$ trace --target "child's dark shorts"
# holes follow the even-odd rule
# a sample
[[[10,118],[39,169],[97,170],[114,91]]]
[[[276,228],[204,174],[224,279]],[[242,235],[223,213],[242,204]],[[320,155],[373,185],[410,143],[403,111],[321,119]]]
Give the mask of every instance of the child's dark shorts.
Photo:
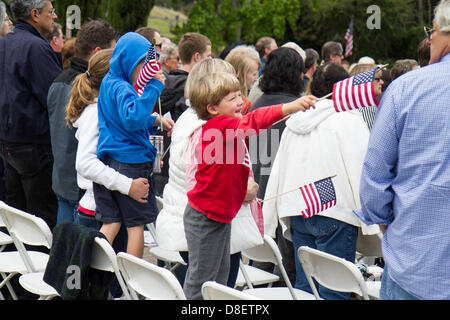
[[[115,223],[120,222],[124,223],[127,228],[146,225],[155,221],[158,213],[153,182],[151,175],[153,168],[152,162],[136,164],[129,164],[121,163],[108,157],[102,162],[124,175],[132,179],[141,178],[147,178],[150,184],[148,199],[148,203],[140,203],[128,196],[120,193],[119,191],[112,191],[101,185],[93,182],[93,188],[96,205],[95,218],[104,223]]]

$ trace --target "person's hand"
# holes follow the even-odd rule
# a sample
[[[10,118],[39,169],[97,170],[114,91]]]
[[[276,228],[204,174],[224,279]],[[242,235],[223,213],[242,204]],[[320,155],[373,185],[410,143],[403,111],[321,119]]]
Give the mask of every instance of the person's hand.
[[[247,192],[246,196],[244,200],[244,203],[248,203],[252,201],[256,196],[259,189],[259,186],[252,177],[249,177],[248,181]]]
[[[133,179],[128,195],[129,196],[133,199],[140,203],[147,203],[148,201],[149,186],[148,179],[144,178],[136,178],[138,179]]]
[[[315,108],[315,103],[320,100],[314,96],[310,95],[308,96],[304,96],[293,101],[288,103],[284,104],[282,108],[282,112],[283,116],[286,116],[292,113],[294,113],[298,111],[305,111],[309,109],[310,108]]]
[[[173,128],[175,124],[175,122],[173,120],[165,118],[162,118],[162,126],[165,131],[167,131],[167,136],[170,137],[172,133]]]
[[[164,84],[165,86],[165,79],[166,79],[163,73],[162,69],[158,71],[157,71],[154,76],[154,78],[158,80]]]

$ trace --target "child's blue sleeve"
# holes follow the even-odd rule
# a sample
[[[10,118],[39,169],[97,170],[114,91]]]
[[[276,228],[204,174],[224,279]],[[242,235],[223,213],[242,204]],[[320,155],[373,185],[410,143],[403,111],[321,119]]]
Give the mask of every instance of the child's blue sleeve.
[[[139,98],[138,94],[129,86],[122,92],[117,95],[119,110],[118,110],[121,121],[125,129],[129,131],[138,131],[153,126],[156,117],[152,116],[153,108],[164,87],[164,85],[158,80],[152,79],[147,85],[141,97]]]

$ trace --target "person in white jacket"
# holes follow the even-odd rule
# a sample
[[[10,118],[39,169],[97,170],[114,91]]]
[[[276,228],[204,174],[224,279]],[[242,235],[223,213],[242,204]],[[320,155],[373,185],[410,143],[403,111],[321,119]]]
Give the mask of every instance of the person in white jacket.
[[[188,255],[188,250],[183,221],[183,217],[187,202],[187,159],[186,152],[189,142],[189,138],[195,130],[202,126],[206,121],[200,120],[192,108],[187,108],[177,120],[172,132],[169,163],[169,179],[163,191],[163,207],[157,216],[156,225],[158,244],[163,249],[179,252],[186,262]],[[262,237],[263,233],[262,212],[260,212],[260,217],[253,216],[255,211],[250,212],[249,205],[244,204],[237,216],[233,221],[231,235],[231,264],[228,285],[234,286],[239,268],[240,251],[263,243]],[[185,88],[185,97],[190,86],[195,84],[196,76],[216,71],[236,73],[231,64],[221,59],[207,59],[196,64],[190,72]],[[248,193],[252,193],[256,196],[259,187],[252,178],[249,182]],[[185,267],[177,275],[180,282],[184,283]]]
[[[71,97],[66,112],[66,118],[68,125],[72,125],[77,128],[76,137],[78,140],[78,145],[76,159],[77,181],[79,188],[85,191],[83,196],[80,200],[78,210],[79,223],[89,227],[100,229],[100,223],[95,220],[94,213],[96,208],[92,186],[93,181],[103,185],[112,190],[116,190],[131,197],[139,202],[146,202],[145,198],[148,194],[149,184],[146,178],[132,179],[123,175],[111,168],[107,166],[97,158],[98,124],[97,97],[100,84],[103,77],[109,70],[109,63],[112,53],[112,49],[106,49],[98,52],[91,58],[87,72],[78,76],[74,81],[74,85],[71,93]]]
[[[367,226],[352,213],[353,209],[360,208],[359,193],[360,176],[369,138],[369,131],[361,115],[358,110],[338,113],[334,109],[332,100],[326,99],[316,103],[315,109],[293,115],[286,123],[286,128],[283,133],[267,186],[263,209],[265,233],[273,237],[279,220],[281,224],[284,237],[293,242],[296,253],[300,246],[308,246],[335,255],[354,263],[355,259],[358,228],[361,227],[363,234],[373,234],[379,232],[378,226]],[[285,192],[334,175],[333,181],[337,202],[335,206],[309,218],[302,217],[301,211],[306,208],[300,190],[276,197]],[[329,63],[319,67],[315,73],[311,85],[311,94],[317,97],[323,97],[332,91],[333,84],[348,77],[346,70],[340,65]],[[296,273],[295,288],[312,292],[296,254],[295,253]],[[319,293],[323,299],[348,299],[349,294],[329,290],[319,285]]]

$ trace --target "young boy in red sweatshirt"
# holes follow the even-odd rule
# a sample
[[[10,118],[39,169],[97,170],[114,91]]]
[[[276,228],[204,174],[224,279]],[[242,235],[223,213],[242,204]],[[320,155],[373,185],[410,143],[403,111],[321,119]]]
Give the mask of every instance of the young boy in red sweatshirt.
[[[219,72],[206,75],[198,80],[195,87],[190,89],[188,96],[191,106],[196,112],[199,118],[207,121],[204,125],[195,131],[190,138],[190,163],[192,169],[188,174],[188,202],[184,215],[184,224],[189,254],[189,264],[184,285],[184,292],[188,300],[202,299],[201,286],[206,281],[214,281],[226,285],[229,272],[231,222],[244,202],[256,194],[247,194],[249,175],[251,164],[249,155],[245,142],[247,136],[258,134],[286,116],[297,111],[304,111],[313,106],[317,98],[308,95],[286,104],[260,108],[242,117],[243,100],[240,91],[240,83],[234,74]]]

